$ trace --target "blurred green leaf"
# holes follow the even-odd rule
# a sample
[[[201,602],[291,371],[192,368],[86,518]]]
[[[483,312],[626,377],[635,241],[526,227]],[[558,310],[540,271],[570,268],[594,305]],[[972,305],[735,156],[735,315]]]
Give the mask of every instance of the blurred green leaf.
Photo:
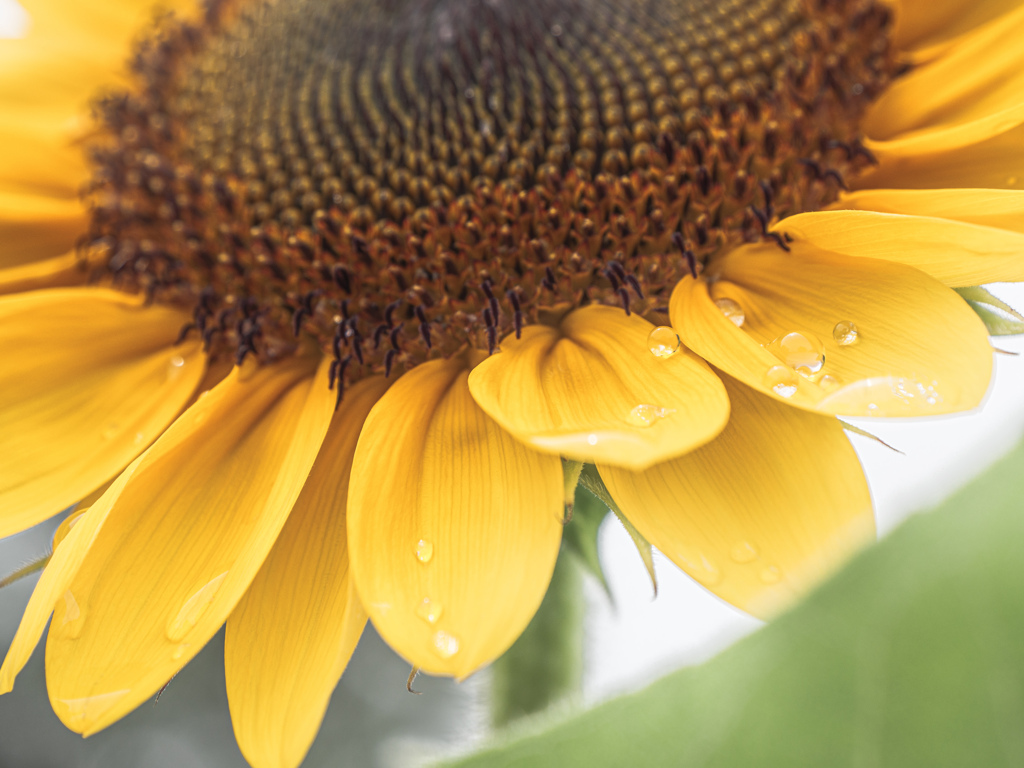
[[[571,766],[820,766],[831,768],[878,766],[1024,766],[1024,449],[1023,445],[933,512],[911,518],[890,536],[862,554],[797,608],[700,667],[678,670],[640,692],[607,703],[543,731],[501,744],[455,764],[469,768]]]
[[[990,335],[996,336],[1011,335],[1024,333],[1024,317],[1009,305],[980,286],[954,288],[961,295],[984,322]]]
[[[595,576],[611,600],[611,594],[599,559],[598,548],[598,536],[601,524],[609,513],[608,507],[589,492],[581,487],[576,486],[574,512],[572,518],[564,527],[562,541],[567,550],[575,556],[586,572]]]

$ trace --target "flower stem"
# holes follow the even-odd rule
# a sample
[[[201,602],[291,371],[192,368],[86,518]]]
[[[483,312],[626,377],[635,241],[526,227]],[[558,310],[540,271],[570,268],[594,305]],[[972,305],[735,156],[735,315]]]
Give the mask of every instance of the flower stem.
[[[584,607],[581,569],[572,555],[563,548],[558,558],[549,588],[535,616],[514,645],[493,664],[491,717],[493,728],[500,728],[520,718],[543,710],[554,703],[579,694],[582,681],[583,627]]]

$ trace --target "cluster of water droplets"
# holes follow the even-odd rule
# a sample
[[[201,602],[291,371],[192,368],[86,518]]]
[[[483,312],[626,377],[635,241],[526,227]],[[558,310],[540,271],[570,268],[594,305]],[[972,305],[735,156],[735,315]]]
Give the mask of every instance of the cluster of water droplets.
[[[767,588],[780,583],[783,579],[783,572],[778,566],[766,561],[758,547],[748,540],[740,540],[729,550],[729,558],[734,565],[756,570],[757,579]],[[714,558],[700,551],[695,556],[691,553],[677,553],[677,558],[693,578],[706,587],[715,587],[723,582],[729,569],[720,567]]]
[[[438,627],[433,636],[433,649],[441,658],[447,659],[452,657],[459,652],[460,644],[458,637]],[[444,606],[439,602],[426,596],[416,605],[415,612],[418,617],[432,627],[437,625],[444,613]],[[434,544],[426,539],[419,539],[414,547],[414,551],[417,561],[425,566],[432,561],[434,554]]]

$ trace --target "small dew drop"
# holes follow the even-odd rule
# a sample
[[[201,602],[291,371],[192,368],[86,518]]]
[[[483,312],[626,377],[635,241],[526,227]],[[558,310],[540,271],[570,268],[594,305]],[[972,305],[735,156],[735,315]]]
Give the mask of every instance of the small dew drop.
[[[78,637],[81,631],[81,627],[84,622],[79,621],[81,617],[81,609],[76,599],[70,590],[66,590],[64,594],[65,610],[62,622],[62,627],[77,622],[79,624],[70,628],[72,637]]]
[[[792,397],[798,391],[798,382],[792,370],[783,365],[776,365],[767,370],[765,379],[766,383],[777,395],[787,398]]]
[[[648,348],[653,355],[658,358],[668,358],[676,354],[682,346],[678,335],[674,329],[668,326],[657,326],[649,332],[648,341]]]
[[[550,29],[552,35],[559,38],[563,33],[563,27],[559,24],[554,24]]]
[[[440,619],[443,612],[442,605],[425,597],[416,609],[417,616],[431,624],[435,624]]]
[[[654,425],[658,421],[674,412],[674,409],[669,409],[649,404],[640,404],[633,408],[629,415],[628,420],[631,424],[641,427],[649,427]]]
[[[713,586],[719,583],[722,579],[722,573],[715,563],[702,553],[700,556],[700,568],[695,575],[698,581],[707,586]]]
[[[783,577],[778,567],[774,566],[768,566],[761,571],[759,575],[760,580],[765,584],[770,585],[779,583]]]
[[[65,719],[70,723],[79,723],[96,720],[100,717],[126,695],[130,693],[130,689],[123,689],[108,693],[73,699],[60,699],[56,701],[57,705],[64,710]]]
[[[734,300],[727,298],[721,298],[714,301],[716,305],[725,317],[732,321],[738,327],[742,327],[745,321],[745,313],[741,306]]]
[[[190,643],[180,643],[176,648],[172,654],[172,659],[177,660],[181,659],[185,654],[190,646]]]
[[[184,357],[177,355],[171,358],[170,363],[171,367],[176,368],[180,368],[184,366],[185,362]]]
[[[798,373],[806,377],[812,376],[822,370],[825,360],[825,356],[821,342],[813,336],[797,332],[791,332],[775,339],[768,348],[773,354]]]
[[[144,432],[139,431],[135,433],[134,442],[137,445],[144,443],[145,438]]]
[[[759,555],[758,551],[754,545],[747,541],[743,541],[736,544],[732,549],[730,553],[731,559],[738,564],[746,564],[752,562],[757,559]]]
[[[434,547],[432,543],[421,538],[417,543],[415,553],[418,560],[422,563],[428,563],[432,559]]]
[[[214,599],[229,572],[225,571],[208,582],[191,596],[182,606],[177,613],[168,623],[166,630],[168,638],[173,642],[179,642],[199,621]]]
[[[72,528],[80,522],[87,510],[88,509],[81,509],[72,513],[60,523],[54,532],[51,543],[51,550],[55,550],[60,545],[70,532]]]
[[[434,636],[434,649],[442,658],[447,659],[458,653],[460,644],[458,638],[442,630],[438,630]]]
[[[845,320],[837,323],[833,329],[833,337],[837,344],[841,346],[849,346],[855,344],[859,338],[859,333],[856,324],[852,321]]]
[[[841,386],[841,381],[836,377],[830,374],[826,374],[819,379],[818,383],[822,388],[824,390],[828,392],[834,391]]]
[[[589,434],[587,437],[587,443],[591,446],[595,446],[598,442],[598,438],[596,434]]]

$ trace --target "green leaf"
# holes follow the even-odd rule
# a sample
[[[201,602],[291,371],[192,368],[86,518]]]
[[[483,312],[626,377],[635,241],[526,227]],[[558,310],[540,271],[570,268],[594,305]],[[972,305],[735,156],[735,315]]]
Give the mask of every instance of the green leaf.
[[[611,593],[599,559],[598,548],[598,537],[600,526],[609,513],[608,507],[591,493],[581,487],[576,487],[574,513],[571,520],[565,525],[563,532],[563,546],[573,555],[585,570],[597,578],[610,600]]]
[[[1015,310],[1009,305],[980,286],[954,288],[961,295],[984,322],[990,335],[996,336],[1011,335],[1024,333],[1024,316]]]
[[[913,517],[883,541],[867,550],[798,607],[703,665],[674,672],[643,691],[609,702],[548,729],[497,746],[456,763],[467,768],[585,766],[826,766],[833,768],[868,766],[1024,766],[1024,445],[934,511]]]

